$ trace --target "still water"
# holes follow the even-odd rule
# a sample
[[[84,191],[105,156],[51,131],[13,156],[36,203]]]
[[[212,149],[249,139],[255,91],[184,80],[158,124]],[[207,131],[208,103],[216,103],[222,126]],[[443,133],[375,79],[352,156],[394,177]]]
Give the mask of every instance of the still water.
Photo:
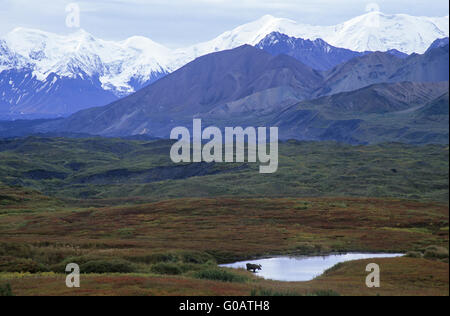
[[[262,265],[262,270],[258,271],[257,275],[266,279],[281,281],[309,281],[322,274],[328,269],[339,263],[353,260],[368,259],[401,257],[404,254],[372,254],[351,253],[347,254],[312,257],[278,257],[248,261],[238,262],[237,263],[221,265],[223,267],[241,269],[239,268],[246,269],[246,264],[249,263]]]

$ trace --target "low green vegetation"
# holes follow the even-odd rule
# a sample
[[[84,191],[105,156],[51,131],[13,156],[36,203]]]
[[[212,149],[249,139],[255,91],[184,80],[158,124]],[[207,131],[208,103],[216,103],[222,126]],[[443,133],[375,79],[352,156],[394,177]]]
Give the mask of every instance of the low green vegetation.
[[[250,279],[249,278],[242,275],[239,275],[233,272],[227,271],[228,270],[213,268],[215,269],[211,269],[203,270],[199,271],[194,274],[194,277],[200,279],[217,281],[226,282],[241,282],[241,283],[246,281]]]
[[[281,143],[279,168],[278,173],[261,175],[258,171],[258,164],[241,163],[233,164],[189,164],[175,165],[170,160],[169,154],[172,142],[163,140],[151,141],[137,141],[99,138],[81,139],[49,138],[28,137],[14,140],[0,140],[0,183],[8,187],[17,186],[38,190],[46,195],[66,199],[77,199],[76,204],[105,205],[107,198],[110,204],[133,204],[163,199],[178,198],[234,196],[249,197],[337,197],[342,196],[381,197],[436,201],[448,203],[449,150],[447,146],[432,145],[418,146],[391,143],[371,146],[353,146],[329,142],[309,142],[289,141]],[[14,203],[15,195],[0,196],[0,206]],[[134,233],[126,229],[117,233],[126,238]],[[307,204],[298,206],[299,210],[308,208]]]
[[[440,246],[428,246],[430,247],[426,247],[424,253],[424,258],[433,259],[437,259],[442,260],[448,263],[449,253],[448,249],[445,248]]]
[[[406,257],[413,258],[425,258],[431,260],[436,260],[448,263],[449,261],[449,252],[447,248],[441,246],[431,245],[417,251],[410,251],[406,253]]]
[[[14,296],[12,291],[11,287],[12,286],[8,283],[4,284],[0,284],[0,297],[13,296]]]
[[[128,262],[124,260],[118,259],[112,259],[108,260],[101,260],[89,261],[85,263],[80,266],[80,270],[87,274],[92,273],[129,273],[134,272],[132,265]]]

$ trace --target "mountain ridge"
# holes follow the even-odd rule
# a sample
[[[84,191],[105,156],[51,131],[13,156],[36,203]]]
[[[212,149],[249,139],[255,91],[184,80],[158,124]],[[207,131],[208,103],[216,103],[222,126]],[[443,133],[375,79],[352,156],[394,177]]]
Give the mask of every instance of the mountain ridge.
[[[301,102],[286,108],[272,119],[271,124],[280,127],[280,136],[284,139],[291,139],[321,141],[331,140],[353,144],[369,144],[387,142],[398,142],[416,144],[438,143],[447,145],[449,141],[448,90],[448,81],[440,83],[413,83],[409,82],[376,84],[353,91],[340,93],[316,99]]]
[[[400,58],[390,53],[376,52],[357,57],[337,66],[331,70],[324,73],[325,81],[324,86],[317,92],[317,96],[330,95],[341,92],[354,90],[377,83],[392,83],[405,81],[418,82],[433,82],[448,81],[449,75],[449,45],[428,49],[423,55],[413,54],[405,58]]]

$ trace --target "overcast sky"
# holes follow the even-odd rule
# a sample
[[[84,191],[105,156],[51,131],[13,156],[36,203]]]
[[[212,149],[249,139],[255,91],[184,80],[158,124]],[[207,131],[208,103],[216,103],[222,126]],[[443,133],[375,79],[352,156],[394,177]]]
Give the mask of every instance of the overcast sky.
[[[336,24],[365,13],[367,5],[375,1],[356,0],[96,0],[82,1],[50,0],[0,0],[0,36],[17,27],[30,27],[63,34],[70,33],[76,29],[66,27],[66,8],[69,3],[77,3],[80,8],[80,27],[100,38],[119,40],[134,35],[143,35],[170,47],[176,47],[208,40],[241,24],[255,20],[266,14],[293,19],[298,22],[319,25],[329,25]],[[375,0],[383,13],[403,13],[424,16],[445,16],[449,14],[448,0]]]

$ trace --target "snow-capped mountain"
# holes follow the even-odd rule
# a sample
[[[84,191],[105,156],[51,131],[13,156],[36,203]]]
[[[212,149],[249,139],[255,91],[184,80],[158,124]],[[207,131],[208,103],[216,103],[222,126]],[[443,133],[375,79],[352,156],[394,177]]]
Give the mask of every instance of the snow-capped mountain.
[[[195,45],[187,48],[179,49],[174,52],[175,58],[174,62],[177,66],[205,54],[234,48],[245,44],[256,45],[270,33],[277,32],[293,37],[312,40],[321,39],[333,46],[359,52],[370,51],[382,51],[397,50],[407,54],[416,53],[423,54],[437,38],[449,37],[449,17],[418,17],[401,14],[388,15],[380,12],[371,12],[334,26],[315,26],[298,23],[292,20],[267,15],[256,21],[238,27],[222,34],[213,40]]]
[[[426,17],[417,17],[404,14],[387,15],[380,12],[371,12],[333,27],[315,28],[304,32],[309,34],[303,34],[307,38],[321,38],[332,45],[358,51],[387,51],[393,49],[409,54],[413,53],[417,53],[421,54],[425,52],[435,39],[448,36],[449,32],[449,17],[434,18]],[[303,32],[298,34],[301,38]]]
[[[82,30],[66,36],[62,36],[42,31],[18,28],[7,34],[4,40],[11,50],[29,59],[30,63],[35,65],[34,74],[40,79],[44,79],[51,71],[65,77],[73,75],[73,69],[80,69],[87,74],[98,74],[104,87],[126,94],[134,90],[130,83],[133,79],[145,83],[162,73],[172,72],[198,57],[214,52],[235,48],[245,44],[256,45],[270,33],[277,32],[293,37],[312,40],[321,39],[333,46],[359,52],[370,51],[386,51],[394,49],[404,53],[424,53],[435,40],[449,36],[449,17],[416,17],[403,14],[387,15],[380,12],[371,12],[335,26],[314,26],[303,24],[287,19],[267,15],[256,21],[238,27],[222,34],[213,40],[188,47],[171,50],[145,37],[133,37],[119,42],[100,40]]]
[[[11,69],[24,68],[28,66],[25,59],[21,56],[12,51],[8,46],[5,41],[1,40],[0,41],[0,73],[5,70]]]
[[[53,115],[66,115],[83,108],[101,105],[111,101],[111,94],[115,98],[123,97],[143,87],[176,70],[197,58],[206,54],[235,48],[245,44],[256,45],[268,35],[277,32],[293,37],[314,41],[320,39],[335,47],[345,48],[356,52],[397,50],[404,53],[423,53],[438,38],[448,37],[449,16],[440,18],[416,17],[401,14],[388,15],[378,12],[371,12],[335,26],[314,26],[303,24],[287,19],[265,16],[258,20],[238,27],[222,34],[213,40],[178,49],[169,49],[144,37],[132,37],[122,41],[109,41],[96,38],[83,30],[64,36],[37,30],[17,28],[0,39],[0,80],[1,84],[0,99],[0,112],[5,111],[5,103],[20,114],[34,113],[38,109],[48,111]],[[59,93],[60,97],[52,99],[52,93]],[[55,101],[57,110],[50,111]],[[90,96],[90,98],[81,97],[80,92]]]
[[[170,50],[144,37],[133,37],[121,42],[106,41],[95,38],[83,30],[66,36],[62,36],[37,30],[18,28],[7,34],[4,40],[11,50],[27,59],[29,64],[33,65],[33,73],[39,80],[44,81],[52,72],[62,77],[74,78],[83,73],[89,77],[99,76],[102,86],[106,90],[111,90],[119,96],[128,94],[136,90],[131,83],[144,84],[166,72],[167,58]]]
[[[0,109],[1,119],[65,116],[86,108],[104,105],[129,94],[155,81],[168,73],[167,58],[171,53],[168,49],[144,37],[133,37],[121,42],[106,41],[96,38],[82,30],[67,36],[62,36],[37,30],[18,28],[9,33],[0,42]]]

